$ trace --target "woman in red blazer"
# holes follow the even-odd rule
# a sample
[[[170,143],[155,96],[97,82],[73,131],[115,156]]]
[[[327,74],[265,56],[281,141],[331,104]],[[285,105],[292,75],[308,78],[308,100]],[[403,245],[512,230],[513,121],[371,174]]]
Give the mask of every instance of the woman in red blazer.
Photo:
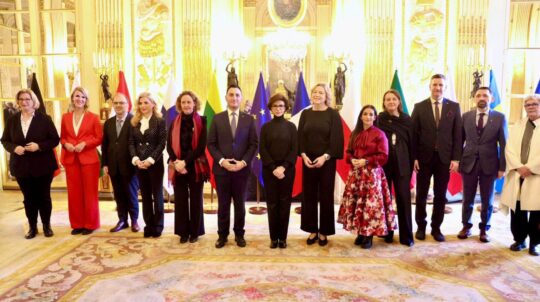
[[[62,149],[61,160],[66,172],[69,216],[73,235],[82,234],[87,236],[100,227],[98,197],[98,185],[100,162],[96,148],[101,144],[103,134],[98,116],[88,111],[88,95],[85,89],[81,87],[76,87],[71,96],[71,103],[69,112],[63,115],[61,126],[61,139]]]

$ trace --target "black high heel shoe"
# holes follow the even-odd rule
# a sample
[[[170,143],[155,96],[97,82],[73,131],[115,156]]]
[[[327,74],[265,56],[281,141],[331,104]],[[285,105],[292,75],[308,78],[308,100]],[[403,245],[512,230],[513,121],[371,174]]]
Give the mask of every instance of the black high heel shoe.
[[[361,248],[366,249],[370,249],[372,246],[372,242],[373,236],[366,236],[364,241],[361,245]]]
[[[363,242],[365,240],[365,236],[361,235],[358,235],[355,240],[354,243],[355,245],[360,246]]]
[[[329,237],[325,236],[325,239],[321,239],[319,236],[319,246],[326,246],[328,243],[328,238]]]
[[[393,243],[393,241],[394,231],[389,231],[387,235],[385,236],[384,237],[384,241],[387,243]]]
[[[313,245],[319,238],[318,239],[318,235],[316,232],[315,235],[312,239],[311,236],[311,234],[308,238],[306,242],[307,242],[307,245]]]

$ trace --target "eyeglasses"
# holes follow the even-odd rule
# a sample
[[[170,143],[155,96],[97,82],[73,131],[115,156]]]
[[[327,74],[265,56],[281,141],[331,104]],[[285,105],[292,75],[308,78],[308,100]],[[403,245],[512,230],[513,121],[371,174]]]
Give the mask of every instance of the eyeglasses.
[[[275,108],[285,108],[285,105],[273,105],[270,107]]]
[[[18,101],[32,101],[32,99],[30,98],[19,98]]]
[[[540,104],[538,103],[527,103],[529,104],[524,104],[524,105],[525,108],[532,107],[530,108],[534,107],[538,107]]]
[[[126,102],[113,102],[113,105],[122,105],[126,104]]]

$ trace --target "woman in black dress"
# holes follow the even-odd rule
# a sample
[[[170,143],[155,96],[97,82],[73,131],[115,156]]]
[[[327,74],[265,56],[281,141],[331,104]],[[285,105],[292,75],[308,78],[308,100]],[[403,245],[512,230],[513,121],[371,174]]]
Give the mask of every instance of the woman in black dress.
[[[288,230],[293,185],[295,174],[295,166],[297,155],[297,134],[296,125],[284,119],[284,113],[290,108],[288,100],[284,95],[277,93],[270,98],[268,106],[273,115],[273,119],[262,126],[260,138],[259,151],[263,165],[263,177],[268,209],[268,217],[271,243],[269,248],[286,248],[287,244],[286,242]]]
[[[303,111],[300,118],[298,129],[298,149],[303,161],[303,178],[302,182],[303,196],[301,218],[301,229],[310,233],[306,243],[312,246],[318,239],[320,247],[328,244],[327,236],[335,234],[334,211],[334,200],[333,195],[336,170],[336,159],[343,159],[344,139],[341,118],[338,112],[330,107],[332,96],[328,85],[324,83],[318,83],[311,91],[311,99],[312,107]],[[317,207],[318,202],[320,202],[320,216]]]
[[[1,140],[4,147],[11,155],[9,162],[10,172],[16,179],[23,194],[25,211],[29,225],[29,230],[24,238],[29,239],[34,238],[38,232],[37,226],[38,213],[41,218],[44,234],[47,238],[54,235],[50,225],[50,220],[52,209],[52,205],[50,192],[54,171],[58,169],[57,161],[53,149],[59,144],[59,135],[50,117],[38,111],[40,103],[35,94],[29,89],[23,89],[16,94],[16,102],[21,111],[10,117],[6,124]]]
[[[379,114],[377,121],[377,126],[384,131],[389,143],[389,155],[387,163],[383,167],[389,185],[394,187],[397,209],[400,243],[409,247],[414,245],[412,229],[411,199],[410,186],[410,182],[413,169],[413,127],[412,120],[407,114],[403,112],[400,95],[398,91],[390,89],[383,96],[383,107],[384,111]],[[393,241],[393,231],[386,236],[385,241],[389,243]]]
[[[169,181],[173,183],[175,200],[175,234],[180,235],[180,243],[196,242],[199,236],[204,234],[203,205],[203,185],[209,178],[210,169],[205,153],[207,133],[206,123],[206,117],[199,115],[200,103],[198,98],[192,91],[184,91],[178,97],[176,103],[176,110],[180,113],[175,119],[169,129],[167,149],[169,156]]]

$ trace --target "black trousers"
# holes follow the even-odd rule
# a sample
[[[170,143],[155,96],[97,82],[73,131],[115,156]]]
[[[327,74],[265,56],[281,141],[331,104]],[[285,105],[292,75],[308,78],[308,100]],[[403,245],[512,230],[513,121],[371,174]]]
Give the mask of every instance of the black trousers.
[[[128,223],[128,215],[131,219],[132,223],[136,223],[138,218],[139,212],[138,193],[139,185],[138,178],[134,175],[121,175],[118,170],[114,175],[110,175],[115,201],[116,201],[118,218],[120,222]]]
[[[303,177],[302,181],[303,191],[303,195],[301,217],[301,229],[310,233],[319,233],[323,235],[331,235],[335,234],[334,201],[333,197],[335,181],[336,167],[336,159],[330,159],[320,168],[308,168],[303,164]],[[318,215],[318,203],[320,203],[320,215]]]
[[[231,199],[234,206],[234,223],[233,230],[236,236],[243,236],[245,232],[244,228],[245,224],[245,198],[248,176],[249,178],[249,173],[230,172],[225,175],[215,175],[216,189],[218,197],[218,234],[220,238],[225,238],[229,235],[230,219],[230,213]]]
[[[157,161],[147,169],[139,169],[137,172],[142,198],[143,214],[143,218],[145,222],[144,235],[159,235],[162,233],[164,226],[164,212],[163,189],[163,179],[164,171],[163,160],[161,159]]]
[[[270,236],[271,240],[280,240],[285,241],[287,238],[291,204],[293,186],[295,174],[295,168],[293,167],[285,170],[285,177],[281,180],[275,177],[272,170],[267,168],[263,168],[263,174],[264,186],[266,194],[266,200],[268,212],[268,219]]]
[[[52,209],[52,204],[50,192],[53,177],[53,173],[37,177],[17,177],[17,181],[24,197],[24,203],[26,216],[31,227],[35,227],[37,224],[38,213],[41,217],[41,222],[44,224],[50,224],[50,220]]]
[[[411,200],[410,185],[411,175],[400,176],[399,168],[396,162],[390,160],[384,167],[385,174],[390,188],[394,186],[398,219],[399,233],[399,240],[401,244],[408,244],[414,242],[412,227],[412,219]]]
[[[525,211],[521,210],[520,200],[516,202],[516,211],[511,210],[511,231],[516,242],[524,242],[529,235],[530,247],[540,244],[540,211]]]
[[[203,188],[204,182],[202,181],[196,182],[194,176],[187,174],[183,175],[177,175],[175,179],[174,189],[175,211],[175,220],[174,224],[175,234],[184,237],[190,236],[195,237],[205,234],[204,228],[203,211]]]
[[[447,201],[446,194],[450,176],[449,167],[449,163],[442,163],[439,157],[438,152],[434,152],[433,156],[429,162],[420,162],[420,169],[417,175],[416,206],[415,219],[419,229],[425,229],[427,224],[426,219],[427,215],[426,210],[426,203],[431,177],[434,176],[434,191],[433,210],[431,220],[432,231],[439,231],[444,218],[444,211]]]

